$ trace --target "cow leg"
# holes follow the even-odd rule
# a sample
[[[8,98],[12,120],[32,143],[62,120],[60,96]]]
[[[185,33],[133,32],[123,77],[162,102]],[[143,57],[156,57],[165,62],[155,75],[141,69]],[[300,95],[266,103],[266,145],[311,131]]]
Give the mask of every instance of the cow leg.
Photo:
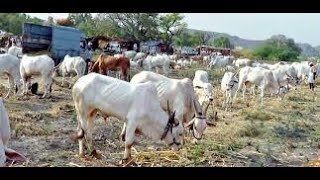
[[[121,139],[124,143],[125,142],[126,128],[126,123],[124,123],[121,133]]]
[[[133,126],[133,124],[128,124],[126,127],[125,145],[125,149],[124,156],[121,162],[122,163],[124,163],[124,161],[127,161],[131,159],[131,148],[134,142],[136,127],[137,126]],[[128,122],[130,123],[130,121]]]
[[[9,87],[8,93],[6,94],[5,98],[8,98],[12,90],[13,88],[14,90],[15,82],[14,84],[14,80],[12,76],[13,75],[8,75],[8,79]]]
[[[261,98],[261,105],[263,105],[263,100],[265,88],[263,85],[261,88],[261,96],[260,94]]]
[[[64,87],[65,81],[65,76],[66,76],[65,72],[62,72],[62,81],[61,86]]]
[[[100,159],[101,157],[101,155],[97,153],[97,152],[94,146],[93,139],[93,120],[95,119],[96,115],[96,113],[93,113],[88,119],[87,124],[87,128],[86,139],[89,151],[90,151],[90,156],[96,157],[96,158]]]

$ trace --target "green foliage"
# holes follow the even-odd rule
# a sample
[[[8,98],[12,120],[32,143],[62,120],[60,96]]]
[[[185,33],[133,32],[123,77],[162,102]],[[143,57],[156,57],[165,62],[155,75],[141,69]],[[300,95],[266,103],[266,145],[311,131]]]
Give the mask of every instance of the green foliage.
[[[255,49],[253,53],[256,57],[261,59],[268,60],[291,61],[297,59],[301,52],[301,49],[295,43],[293,39],[288,39],[284,36],[282,35],[278,35],[280,36],[273,36],[265,43],[261,46]]]
[[[178,13],[170,13],[159,17],[159,23],[160,37],[166,42],[172,42],[173,37],[182,33],[185,28],[186,28],[187,24],[183,22],[182,21],[184,17],[182,14]]]
[[[211,40],[210,45],[214,46],[215,47],[226,48],[230,48],[232,47],[230,42],[229,38],[222,36],[217,38],[215,38],[212,42]]]
[[[41,24],[42,22],[42,20],[37,18],[32,18],[29,16],[23,13],[0,13],[0,29],[4,30],[10,33],[17,35],[21,35],[22,33],[22,27],[23,23],[28,22],[34,23],[37,24]]]
[[[173,41],[176,45],[181,47],[186,46],[194,46],[199,45],[199,41],[197,36],[196,34],[192,34],[185,31],[181,33],[178,36],[174,37]]]

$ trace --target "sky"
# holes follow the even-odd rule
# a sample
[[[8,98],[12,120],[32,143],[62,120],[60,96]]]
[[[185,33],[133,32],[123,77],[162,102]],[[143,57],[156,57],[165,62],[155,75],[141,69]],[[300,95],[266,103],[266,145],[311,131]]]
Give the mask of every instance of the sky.
[[[255,40],[265,40],[273,35],[282,34],[295,40],[295,42],[308,43],[314,46],[320,45],[320,13],[184,13],[184,21],[187,22],[189,28],[224,33],[237,36],[241,38]],[[63,17],[67,17],[68,13],[25,13],[43,19],[47,19],[48,15],[50,15],[55,18]]]

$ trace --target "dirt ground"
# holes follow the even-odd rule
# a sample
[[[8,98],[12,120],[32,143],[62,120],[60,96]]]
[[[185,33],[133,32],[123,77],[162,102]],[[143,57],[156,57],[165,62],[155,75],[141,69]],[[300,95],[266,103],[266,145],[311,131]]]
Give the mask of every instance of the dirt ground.
[[[219,119],[216,127],[211,127],[206,130],[204,138],[196,146],[190,142],[190,136],[186,137],[186,143],[180,151],[176,152],[171,151],[164,144],[156,144],[143,137],[139,137],[138,143],[133,151],[133,161],[126,166],[246,166],[316,166],[320,163],[315,161],[320,159],[320,118],[319,87],[317,87],[314,96],[305,84],[296,90],[290,91],[282,101],[274,97],[266,96],[264,106],[260,104],[258,95],[254,96],[249,95],[245,100],[239,94],[233,112],[225,112],[222,107],[223,95],[219,88],[222,74],[216,71],[208,71],[215,88],[215,108],[218,112]],[[31,96],[29,100],[18,100],[13,96],[4,101],[11,121],[12,135],[10,142],[10,147],[24,154],[28,160],[24,163],[15,163],[9,162],[7,166],[37,166],[44,167],[71,166],[75,167],[84,166],[118,166],[124,151],[124,143],[119,139],[122,123],[113,117],[110,122],[104,122],[101,117],[95,121],[94,141],[97,151],[102,155],[102,159],[90,158],[83,159],[78,157],[78,143],[71,140],[69,136],[76,132],[77,123],[70,89],[54,85],[51,99],[41,99],[36,96]],[[181,78],[187,77],[193,78],[195,70],[202,67],[195,67],[190,69],[172,73],[170,77]],[[208,116],[212,117],[212,108],[209,108]],[[0,79],[0,84],[7,83],[5,79]],[[0,92],[6,92],[2,86]]]

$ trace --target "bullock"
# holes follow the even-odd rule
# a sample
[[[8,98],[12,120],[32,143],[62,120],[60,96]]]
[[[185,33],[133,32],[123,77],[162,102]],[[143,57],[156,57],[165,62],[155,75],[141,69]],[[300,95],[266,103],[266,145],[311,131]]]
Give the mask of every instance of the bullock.
[[[130,83],[135,84],[141,83],[150,82],[157,88],[158,96],[161,103],[161,107],[168,112],[167,103],[168,101],[171,108],[176,110],[176,118],[183,124],[185,128],[192,128],[195,141],[200,140],[207,126],[207,124],[211,125],[203,114],[205,114],[201,108],[201,107],[192,86],[192,81],[188,78],[180,79],[182,80],[168,78],[162,75],[147,71],[142,71],[134,76],[130,82]]]
[[[261,103],[263,103],[263,99],[265,91],[268,90],[272,94],[277,95],[282,98],[286,92],[287,88],[279,83],[279,82],[274,74],[272,70],[270,70],[259,67],[252,68],[247,66],[248,67],[241,68],[239,74],[239,85],[234,98],[235,99],[239,90],[244,84],[243,93],[243,97],[244,99],[245,95],[246,88],[252,86],[250,85],[255,85],[261,88],[261,95],[260,93],[261,99]],[[251,87],[254,88],[254,86]]]
[[[207,72],[202,70],[197,70],[195,73],[195,75],[193,81],[193,86],[196,94],[199,99],[199,102],[202,107],[204,103],[205,102],[210,103],[213,101],[213,97],[212,93],[213,91],[213,87],[209,82],[209,77]]]
[[[60,65],[56,69],[56,73],[57,71],[62,74],[62,82],[61,86],[64,86],[65,81],[65,77],[68,75],[70,75],[71,80],[72,78],[72,73],[76,73],[77,77],[78,78],[79,78],[85,75],[86,65],[86,64],[85,60],[81,57],[80,56],[72,57],[67,54],[64,58]],[[72,85],[72,84],[70,82],[69,87],[70,89]]]
[[[19,161],[25,161],[26,159],[23,155],[14,150],[9,148],[8,146],[11,134],[10,123],[9,118],[2,99],[0,94],[0,167],[1,167],[5,166],[5,162],[8,160]]]
[[[32,76],[40,76],[44,84],[45,88],[44,94],[43,94],[42,98],[49,97],[50,97],[50,94],[53,81],[53,77],[55,69],[54,64],[54,60],[47,55],[43,55],[33,56],[23,55],[20,65],[20,73],[22,78],[23,84],[23,94],[25,94],[26,95],[28,90],[30,81]]]
[[[109,71],[120,71],[121,79],[129,81],[130,79],[130,60],[127,58],[122,56],[116,57],[111,56],[107,55],[101,54],[92,66],[90,67],[89,72],[94,72],[99,73],[104,75]]]
[[[154,68],[155,68],[157,73],[159,73],[159,68],[162,68],[163,72],[166,76],[168,76],[170,68],[170,59],[168,55],[164,54],[156,54],[155,56],[151,55],[149,55],[141,62],[137,62],[146,70],[151,71],[153,67]]]
[[[225,96],[224,105],[225,103],[225,111],[229,110],[227,109],[229,108],[231,112],[231,109],[233,104],[236,91],[238,88],[238,83],[239,85],[238,79],[237,77],[238,73],[228,72],[226,72],[223,77],[221,83],[221,90],[224,92]]]
[[[79,145],[79,155],[84,157],[84,140],[86,140],[89,151],[91,151],[91,155],[98,155],[94,147],[92,140],[93,122],[98,112],[102,113],[106,117],[115,117],[126,123],[125,142],[125,149],[123,161],[131,158],[131,148],[135,140],[135,134],[143,134],[156,141],[159,140],[163,140],[174,150],[178,150],[182,145],[183,131],[183,127],[175,117],[175,111],[171,114],[167,114],[161,107],[157,95],[157,89],[150,83],[133,84],[110,77],[101,75],[96,73],[91,73],[80,78],[74,85],[72,89],[72,94],[78,121],[78,132],[73,138],[78,139]]]
[[[4,75],[8,77],[8,85],[9,83],[8,90],[9,88],[7,95],[6,93],[5,98],[8,98],[11,92],[15,87],[16,89],[16,94],[21,85],[21,83],[20,79],[21,79],[19,67],[20,67],[20,60],[15,56],[8,54],[0,54],[0,75]]]

